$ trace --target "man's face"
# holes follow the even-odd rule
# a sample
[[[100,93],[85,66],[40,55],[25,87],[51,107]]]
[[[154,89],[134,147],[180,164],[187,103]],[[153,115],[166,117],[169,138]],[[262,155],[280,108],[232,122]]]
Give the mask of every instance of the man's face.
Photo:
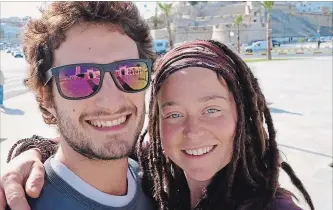
[[[109,73],[105,73],[103,84],[101,88],[97,94],[89,98],[80,100],[68,100],[61,97],[53,80],[53,91],[55,107],[53,111],[58,121],[58,126],[62,137],[74,150],[91,159],[111,160],[127,157],[133,150],[136,141],[142,129],[144,118],[144,100],[145,92],[133,93],[125,93],[118,89]],[[139,58],[138,50],[134,41],[126,35],[118,31],[104,25],[84,27],[75,25],[66,32],[66,39],[54,53],[54,61],[53,66],[62,66],[67,64],[88,63],[106,64],[121,60],[131,59],[135,59]]]

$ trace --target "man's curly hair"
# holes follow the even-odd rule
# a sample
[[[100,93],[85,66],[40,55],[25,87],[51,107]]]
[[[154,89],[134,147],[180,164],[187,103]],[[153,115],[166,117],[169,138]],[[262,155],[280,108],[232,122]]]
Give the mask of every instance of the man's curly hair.
[[[134,3],[128,2],[102,2],[88,1],[84,2],[72,1],[62,1],[58,2],[53,2],[46,10],[42,11],[42,16],[38,19],[30,19],[26,25],[23,33],[22,42],[23,50],[28,66],[28,74],[24,81],[25,85],[35,93],[38,104],[43,116],[44,122],[48,124],[57,124],[56,120],[54,116],[43,107],[53,107],[52,82],[43,88],[45,79],[43,74],[52,67],[53,61],[53,53],[61,44],[66,38],[65,33],[71,26],[82,23],[101,24],[108,26],[116,26],[136,43],[139,53],[140,58],[151,59],[154,63],[155,55],[152,50],[152,39],[150,35],[149,25],[142,19],[137,8]]]

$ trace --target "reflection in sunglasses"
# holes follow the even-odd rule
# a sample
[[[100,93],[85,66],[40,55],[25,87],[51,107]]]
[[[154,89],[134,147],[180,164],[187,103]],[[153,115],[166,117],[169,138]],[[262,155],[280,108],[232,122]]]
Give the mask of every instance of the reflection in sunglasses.
[[[64,70],[59,78],[62,91],[66,96],[80,97],[88,95],[92,93],[98,89],[98,86],[100,82],[100,72],[98,69],[94,68],[85,68],[80,66],[76,66],[74,70],[73,68],[68,69],[64,69]]]
[[[123,88],[130,91],[138,89],[140,89],[146,86],[148,79],[148,69],[146,65],[145,64],[141,65],[139,62],[136,66],[131,66],[129,67],[125,65],[123,66],[119,66],[118,70],[115,70],[115,75],[118,81]]]
[[[91,67],[76,65],[78,66],[68,68],[64,68],[60,73],[59,78],[60,87],[64,95],[71,97],[82,97],[90,95],[98,90],[100,83],[101,71],[96,67]],[[122,65],[115,69],[112,73],[118,86],[126,91],[133,91],[140,90],[147,86],[149,74],[148,68],[145,63],[127,63],[127,65]]]
[[[136,67],[132,67],[122,66],[117,70],[115,70],[115,72],[116,76],[120,76],[120,77],[132,75],[130,76],[137,76],[137,77],[139,80],[144,79],[148,79],[146,78],[139,77],[146,74],[148,70],[147,67],[148,66],[142,66],[139,64],[138,63]]]

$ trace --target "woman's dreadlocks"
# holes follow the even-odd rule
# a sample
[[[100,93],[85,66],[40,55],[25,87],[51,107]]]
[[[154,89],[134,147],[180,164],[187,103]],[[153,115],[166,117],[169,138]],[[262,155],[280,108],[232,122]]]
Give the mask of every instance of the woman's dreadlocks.
[[[211,183],[205,190],[201,199],[197,204],[195,209],[207,210],[224,209],[249,209],[264,210],[272,208],[274,198],[279,194],[293,195],[289,192],[279,187],[279,170],[280,166],[289,176],[296,187],[300,190],[311,209],[315,210],[312,201],[308,193],[289,165],[284,162],[280,163],[280,158],[276,140],[276,134],[272,118],[264,96],[259,86],[258,82],[245,62],[224,44],[210,40],[188,42],[170,51],[160,60],[155,69],[156,73],[151,90],[151,99],[149,105],[149,142],[144,146],[144,137],[147,133],[147,129],[139,140],[138,147],[139,160],[143,171],[143,188],[147,193],[151,193],[160,209],[177,210],[190,210],[190,193],[183,170],[181,169],[163,154],[159,126],[159,109],[157,103],[157,95],[161,86],[172,73],[178,70],[189,67],[201,67],[210,69],[216,72],[219,79],[224,78],[234,98],[237,107],[238,117],[231,162],[215,175]]]

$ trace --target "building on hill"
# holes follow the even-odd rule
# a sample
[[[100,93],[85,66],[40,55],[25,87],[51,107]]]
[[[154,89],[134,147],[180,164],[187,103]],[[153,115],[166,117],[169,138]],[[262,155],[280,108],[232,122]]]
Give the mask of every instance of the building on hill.
[[[178,2],[173,5],[173,9],[170,15],[172,34],[175,43],[180,43],[184,41],[195,39],[205,39],[210,38],[217,39],[228,44],[235,44],[237,39],[236,28],[233,23],[237,15],[243,15],[243,23],[240,27],[240,37],[241,43],[248,44],[255,40],[261,40],[266,38],[266,19],[267,13],[261,2],[256,2],[244,1],[242,2],[199,2],[193,6],[185,2]],[[296,40],[301,37],[308,38],[316,36],[319,29],[322,36],[327,36],[332,35],[332,13],[327,11],[332,11],[326,4],[318,4],[316,7],[316,2],[307,2],[314,8],[310,11],[317,11],[315,12],[301,12],[299,8],[303,4],[296,2],[275,2],[271,15],[271,31],[273,39],[282,40]],[[152,36],[157,39],[168,39],[168,35],[165,27],[164,16],[161,14],[159,18],[162,22],[156,30],[152,30]],[[152,22],[148,20],[149,25],[152,26]],[[321,5],[319,10],[318,5]]]

